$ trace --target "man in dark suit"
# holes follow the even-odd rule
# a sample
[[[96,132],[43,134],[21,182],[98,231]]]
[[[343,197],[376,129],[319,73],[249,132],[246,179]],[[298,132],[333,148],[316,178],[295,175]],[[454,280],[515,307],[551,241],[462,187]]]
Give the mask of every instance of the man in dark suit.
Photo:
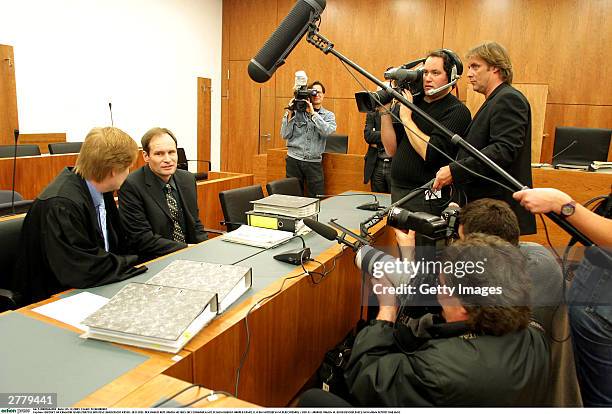
[[[364,176],[364,183],[371,182],[371,188],[372,192],[390,193],[391,189],[391,158],[385,151],[381,138],[381,129],[380,114],[376,111],[367,113],[364,131],[364,138],[368,145],[368,150],[365,157]]]
[[[147,260],[184,248],[189,244],[198,243],[207,239],[207,235],[199,218],[196,190],[196,180],[192,173],[177,168],[177,140],[170,130],[163,128],[152,128],[144,134],[141,141],[145,166],[131,173],[119,190],[119,206],[122,222],[127,232],[130,248],[141,257]]]
[[[475,91],[484,95],[486,99],[469,126],[464,139],[519,181],[526,186],[532,187],[531,164],[531,115],[529,102],[520,92],[511,86],[513,73],[512,66],[508,53],[502,46],[494,42],[488,42],[477,46],[468,52],[468,78]],[[491,198],[507,201],[517,216],[522,234],[532,234],[536,232],[535,217],[522,207],[512,197],[512,193],[491,182],[476,176],[466,170],[463,166],[479,174],[506,184],[502,178],[463,150],[460,149],[455,162],[441,168],[437,173],[433,188],[436,190],[453,183],[465,193],[468,201],[484,198]]]

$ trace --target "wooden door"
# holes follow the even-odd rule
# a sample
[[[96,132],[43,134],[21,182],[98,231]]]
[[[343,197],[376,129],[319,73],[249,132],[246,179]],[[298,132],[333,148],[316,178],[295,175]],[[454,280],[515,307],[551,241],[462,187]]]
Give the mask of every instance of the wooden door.
[[[0,45],[0,145],[14,143],[14,129],[19,129],[18,120],[15,73],[15,67],[13,51],[13,47],[6,45]]]

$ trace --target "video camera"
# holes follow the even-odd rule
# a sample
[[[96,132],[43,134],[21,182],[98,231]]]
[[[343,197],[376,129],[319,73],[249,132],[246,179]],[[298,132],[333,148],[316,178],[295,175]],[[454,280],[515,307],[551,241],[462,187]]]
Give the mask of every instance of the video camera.
[[[295,73],[294,92],[294,99],[292,103],[287,108],[292,111],[302,112],[306,112],[308,105],[308,100],[312,97],[317,95],[317,90],[313,89],[308,89],[307,84],[308,77],[304,71],[298,71]]]
[[[423,92],[423,68],[412,69],[417,65],[425,61],[425,58],[421,58],[398,67],[393,67],[384,72],[384,79],[394,82],[396,86],[391,89],[401,94],[403,90],[409,90],[414,97],[420,96]],[[387,90],[383,89],[375,92],[366,91],[362,91],[355,93],[355,97],[359,112],[365,113],[375,111],[377,107],[387,104],[392,101],[393,97]]]
[[[443,240],[450,241],[458,238],[459,219],[460,207],[449,207],[442,212],[441,216],[437,216],[424,212],[412,212],[402,208],[394,207],[390,210],[387,216],[387,224],[395,228],[402,230],[412,230],[434,241]]]

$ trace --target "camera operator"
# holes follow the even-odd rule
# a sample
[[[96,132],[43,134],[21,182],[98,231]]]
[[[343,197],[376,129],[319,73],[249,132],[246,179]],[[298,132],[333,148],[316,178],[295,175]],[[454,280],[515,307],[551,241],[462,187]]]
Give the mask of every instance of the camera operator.
[[[306,181],[308,195],[312,197],[325,193],[324,186],[324,178],[322,166],[322,153],[324,153],[327,136],[334,133],[336,129],[336,122],[334,113],[322,107],[325,92],[325,88],[321,82],[315,81],[307,88],[316,91],[316,95],[304,100],[291,99],[283,117],[281,127],[281,136],[287,141],[288,153],[286,160],[286,176],[299,178],[302,188]]]
[[[377,293],[381,305],[377,319],[358,334],[346,370],[345,377],[352,397],[363,406],[527,406],[540,405],[545,402],[549,370],[549,348],[541,328],[530,320],[529,299],[529,282],[525,269],[525,259],[515,247],[496,236],[473,234],[454,244],[445,251],[444,260],[454,266],[444,266],[435,294],[443,310],[438,314],[427,314],[420,318],[397,322],[398,308],[388,293]],[[485,263],[482,272],[475,271],[458,274],[459,264],[470,263]],[[499,289],[500,294],[478,295],[473,292],[494,287]],[[393,285],[382,277],[382,285]]]
[[[393,122],[389,112],[390,104],[380,108],[381,116],[381,138],[387,154],[393,157],[391,168],[392,183],[391,188],[392,202],[397,201],[414,189],[433,179],[437,170],[448,163],[445,158],[427,144],[428,141],[454,159],[457,149],[448,138],[422,118],[403,105],[398,105],[399,117],[406,126]],[[452,52],[440,49],[429,53],[423,67],[423,81],[424,97],[415,102],[418,107],[453,132],[463,136],[471,120],[469,109],[455,97],[451,92],[461,71],[459,58]],[[439,215],[444,207],[440,200],[428,200],[424,194],[401,206],[414,211],[423,211]],[[403,94],[411,102],[413,95],[405,88]]]

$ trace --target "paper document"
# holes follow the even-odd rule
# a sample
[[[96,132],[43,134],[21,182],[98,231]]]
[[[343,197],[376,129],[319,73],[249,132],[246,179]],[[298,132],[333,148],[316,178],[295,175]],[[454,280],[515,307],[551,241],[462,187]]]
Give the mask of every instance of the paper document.
[[[58,300],[32,309],[35,312],[75,327],[85,332],[86,327],[81,324],[83,320],[106,304],[109,300],[108,298],[87,292],[81,292],[81,293]]]
[[[290,239],[294,236],[292,232],[283,231],[245,225],[243,225],[231,232],[225,234],[220,238],[226,241],[258,247],[267,248],[280,244]]]

